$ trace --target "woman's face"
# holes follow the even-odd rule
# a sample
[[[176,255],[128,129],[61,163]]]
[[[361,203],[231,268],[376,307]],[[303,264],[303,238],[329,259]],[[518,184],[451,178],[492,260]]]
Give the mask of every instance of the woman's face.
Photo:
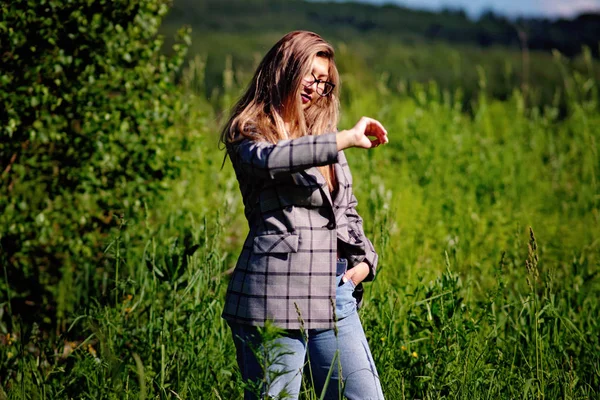
[[[330,60],[328,58],[316,56],[313,60],[311,70],[307,75],[303,77],[300,95],[302,103],[302,109],[305,110],[311,106],[314,102],[318,100],[320,96],[317,92],[317,86],[318,84],[315,78],[320,81],[328,81],[329,77],[328,73]]]

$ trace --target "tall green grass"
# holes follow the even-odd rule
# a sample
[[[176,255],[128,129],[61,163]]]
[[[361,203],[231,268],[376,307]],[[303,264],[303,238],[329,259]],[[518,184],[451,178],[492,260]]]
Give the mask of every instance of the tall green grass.
[[[568,113],[561,116],[557,107],[527,108],[523,93],[517,89],[507,101],[492,100],[487,94],[485,70],[480,75],[480,94],[471,114],[463,113],[460,91],[446,93],[433,83],[399,93],[379,84],[367,71],[342,71],[343,113],[341,128],[351,127],[362,114],[381,119],[390,134],[390,144],[373,151],[347,150],[364,225],[380,254],[380,268],[375,282],[366,285],[365,305],[360,311],[387,399],[500,398],[588,399],[600,397],[600,268],[600,207],[598,142],[600,138],[600,114],[597,80],[571,72],[559,55],[550,67],[562,70]],[[222,170],[223,153],[216,148],[223,111],[241,91],[228,76],[248,73],[225,70],[226,97],[207,99],[202,88],[203,60],[199,57],[183,77],[182,102],[187,103],[187,113],[171,134],[180,138],[183,175],[171,184],[170,195],[158,204],[147,204],[145,221],[121,220],[120,232],[105,243],[105,264],[86,274],[75,274],[64,286],[76,292],[99,286],[102,296],[88,299],[87,305],[66,316],[69,328],[57,334],[26,325],[14,316],[11,330],[4,326],[0,338],[1,398],[183,398],[224,399],[241,398],[243,386],[235,362],[235,352],[228,328],[220,317],[228,275],[247,230],[236,181],[228,161]],[[302,398],[316,397],[306,385]]]

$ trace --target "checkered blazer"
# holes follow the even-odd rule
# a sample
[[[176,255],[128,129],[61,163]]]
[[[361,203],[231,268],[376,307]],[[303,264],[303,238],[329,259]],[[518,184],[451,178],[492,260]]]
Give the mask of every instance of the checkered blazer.
[[[246,139],[228,145],[227,149],[238,180],[250,229],[229,284],[223,314],[223,318],[240,323],[261,326],[267,319],[283,329],[299,329],[301,325],[298,310],[305,329],[332,328],[335,299],[335,283],[337,254],[348,259],[349,269],[364,260],[372,270],[366,280],[373,280],[378,258],[371,242],[365,237],[361,218],[356,211],[357,202],[352,190],[352,177],[344,153],[337,151],[336,133],[315,136],[310,135],[291,140],[281,140],[276,144]],[[332,197],[324,178],[316,166],[334,164],[338,187],[335,198]]]

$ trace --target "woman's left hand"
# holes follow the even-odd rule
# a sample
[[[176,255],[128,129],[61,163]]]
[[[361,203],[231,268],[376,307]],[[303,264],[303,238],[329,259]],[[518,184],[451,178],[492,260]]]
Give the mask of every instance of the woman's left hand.
[[[355,286],[362,282],[370,273],[370,268],[367,263],[361,262],[354,267],[350,269],[346,272],[342,278],[342,282],[347,282],[349,278],[352,280]]]

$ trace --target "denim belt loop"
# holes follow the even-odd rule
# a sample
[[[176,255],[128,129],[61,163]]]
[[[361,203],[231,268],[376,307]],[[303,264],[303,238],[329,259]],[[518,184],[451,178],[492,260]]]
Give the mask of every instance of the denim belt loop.
[[[337,261],[337,265],[336,276],[338,276],[342,275],[347,271],[348,261],[347,259],[343,258],[338,258]]]

